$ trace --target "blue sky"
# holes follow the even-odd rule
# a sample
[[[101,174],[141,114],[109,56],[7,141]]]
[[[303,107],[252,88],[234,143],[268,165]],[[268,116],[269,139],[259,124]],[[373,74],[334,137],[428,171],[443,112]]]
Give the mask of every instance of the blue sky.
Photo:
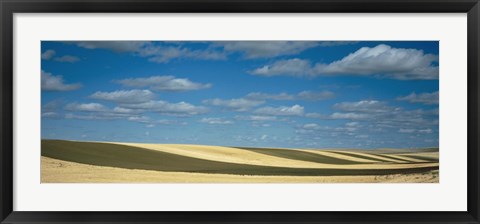
[[[41,59],[42,63],[42,139],[50,139],[195,144],[239,146],[319,148],[406,148],[438,146],[439,56],[437,41],[388,41],[384,42],[300,41],[237,41],[215,42],[99,41],[72,42],[42,41]]]

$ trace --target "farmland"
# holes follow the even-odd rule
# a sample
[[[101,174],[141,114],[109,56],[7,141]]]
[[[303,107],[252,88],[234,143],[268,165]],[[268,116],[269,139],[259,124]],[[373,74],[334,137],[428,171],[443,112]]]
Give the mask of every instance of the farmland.
[[[87,182],[106,183],[181,183],[185,182],[202,183],[312,183],[320,182],[333,183],[392,182],[439,182],[439,155],[438,148],[408,150],[396,149],[363,150],[355,149],[301,149],[230,147],[201,145],[124,143],[110,142],[87,142],[56,140],[42,140],[41,157],[42,183],[83,183]]]

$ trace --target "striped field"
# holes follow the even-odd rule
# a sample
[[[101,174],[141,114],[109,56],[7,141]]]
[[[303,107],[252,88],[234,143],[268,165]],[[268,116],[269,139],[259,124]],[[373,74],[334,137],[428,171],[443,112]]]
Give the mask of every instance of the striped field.
[[[69,182],[82,183],[86,182],[163,183],[193,182],[204,183],[238,183],[263,182],[267,183],[308,182],[410,182],[438,182],[439,155],[438,150],[378,150],[333,150],[262,148],[230,147],[195,145],[123,143],[103,142],[85,142],[54,140],[42,140],[42,183],[60,183]]]

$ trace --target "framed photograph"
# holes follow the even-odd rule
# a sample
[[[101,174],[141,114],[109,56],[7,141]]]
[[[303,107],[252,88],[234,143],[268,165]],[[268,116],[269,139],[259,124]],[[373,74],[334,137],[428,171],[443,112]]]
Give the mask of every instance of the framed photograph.
[[[2,23],[1,91],[2,109],[0,208],[1,223],[343,223],[479,223],[478,127],[479,91],[479,5],[477,0],[457,1],[299,1],[142,1],[28,1],[1,1]]]

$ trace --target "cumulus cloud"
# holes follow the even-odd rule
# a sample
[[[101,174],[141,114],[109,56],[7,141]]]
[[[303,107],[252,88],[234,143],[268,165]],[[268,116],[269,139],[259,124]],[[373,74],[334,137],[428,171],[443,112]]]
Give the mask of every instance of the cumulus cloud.
[[[87,114],[81,113],[82,114],[74,113],[68,113],[64,115],[65,119],[69,119],[86,120],[112,120],[125,119],[126,116],[119,114],[104,112],[97,112],[93,113],[89,113]]]
[[[438,60],[438,55],[426,54],[421,50],[413,49],[395,48],[382,44],[372,48],[363,47],[340,60],[327,64],[316,64],[315,69],[316,73],[323,74],[339,74],[376,75],[381,75],[392,78],[399,79],[438,79],[438,66],[433,65],[432,63]]]
[[[334,119],[350,119],[354,120],[361,119],[365,119],[369,117],[367,114],[355,113],[345,113],[335,112],[329,116],[329,118]]]
[[[115,82],[119,83],[125,86],[132,87],[148,87],[156,91],[189,91],[205,89],[209,88],[213,85],[208,83],[207,84],[197,83],[193,82],[188,79],[184,78],[176,78],[173,76],[153,76],[146,78],[132,78],[120,80],[116,80]]]
[[[173,124],[178,125],[184,125],[187,123],[178,121],[180,120],[154,119],[143,114],[151,112],[156,112],[165,115],[184,116],[188,116],[207,112],[207,108],[195,106],[184,102],[176,103],[170,103],[163,101],[150,101],[145,103],[122,104],[111,109],[99,103],[72,103],[68,104],[63,108],[67,111],[71,111],[71,113],[66,113],[64,117],[67,119],[94,120],[122,120],[144,124],[148,127],[153,127],[157,124],[165,125],[169,125]]]
[[[61,113],[60,108],[62,104],[62,100],[56,99],[57,100],[48,101],[50,102],[43,104],[41,110],[42,114],[41,115],[42,118],[61,118],[60,111]]]
[[[298,54],[307,49],[315,47],[319,45],[319,42],[309,41],[227,41],[223,42],[218,42],[217,44],[222,46],[226,52],[239,52],[243,54],[245,58],[249,59],[277,57],[277,56]]]
[[[73,43],[80,47],[88,49],[105,49],[110,50],[114,52],[121,53],[133,53],[141,51],[143,48],[150,44],[150,42],[144,41],[81,41],[79,42],[71,42]]]
[[[320,129],[320,125],[313,123],[310,123],[303,125],[302,128],[308,130],[316,130]]]
[[[387,78],[403,80],[421,79],[420,80],[438,79],[439,67],[434,63],[438,61],[438,55],[427,54],[420,50],[415,49],[395,48],[384,44],[380,44],[375,47],[363,47],[339,60],[328,64],[322,63],[317,63],[313,66],[310,61],[296,58],[292,59],[278,61],[253,70],[250,73],[254,75],[269,76],[285,75],[288,76],[303,76],[312,77],[316,76],[341,75],[373,76],[381,78]]]
[[[144,115],[125,113],[128,111],[108,110],[103,111],[90,112],[84,113],[86,112],[74,113],[67,113],[65,116],[66,119],[90,120],[124,120],[137,123],[144,124],[148,128],[154,128],[157,124],[164,125],[184,125],[186,122],[180,122],[176,120],[169,120],[165,119],[157,120]]]
[[[390,111],[392,108],[388,106],[384,103],[379,101],[373,100],[360,100],[362,101],[354,102],[346,102],[338,103],[334,104],[334,108],[339,110],[351,112],[357,112],[374,113],[378,113]]]
[[[437,90],[436,92],[428,93],[423,93],[417,94],[414,92],[406,96],[402,96],[397,98],[397,100],[402,101],[406,101],[412,103],[420,103],[429,105],[438,104],[439,102],[439,93]]]
[[[48,50],[47,50],[43,53],[41,55],[41,59],[45,60],[49,60],[57,53],[54,50],[50,49]]]
[[[130,114],[139,113],[143,111],[126,108],[120,107],[114,107],[112,111],[112,112],[122,114]]]
[[[419,133],[428,134],[433,133],[433,130],[429,128],[425,129],[418,130]]]
[[[224,125],[233,124],[233,121],[225,120],[221,118],[203,118],[198,122],[205,123],[215,125]]]
[[[255,121],[259,122],[260,121],[273,121],[277,119],[275,116],[266,116],[256,115],[253,115],[249,116],[236,116],[235,118],[239,120]]]
[[[69,91],[76,90],[80,88],[81,88],[81,84],[77,83],[73,84],[66,84],[62,76],[58,75],[56,76],[42,70],[41,73],[41,89],[44,91]]]
[[[329,99],[334,97],[334,93],[327,91],[316,92],[314,91],[303,91],[299,93],[294,95],[285,93],[273,94],[257,92],[254,92],[247,94],[246,98],[260,100],[298,100],[317,101]]]
[[[185,102],[173,103],[168,102],[164,101],[155,101],[151,100],[151,101],[141,103],[131,104],[120,104],[120,106],[124,108],[142,110],[151,112],[155,112],[168,115],[183,116],[202,114],[207,112],[209,110],[205,107],[201,106],[196,106]]]
[[[294,105],[290,107],[286,106],[274,107],[266,107],[260,108],[254,111],[255,113],[259,114],[277,116],[302,116],[304,113],[304,107],[303,107],[299,105]]]
[[[140,103],[149,101],[154,99],[155,95],[154,93],[149,90],[117,90],[119,91],[108,92],[104,92],[98,91],[91,95],[90,94],[90,98],[96,99],[99,100],[103,100],[110,101],[118,103]]]
[[[74,63],[80,61],[80,58],[79,58],[75,56],[69,55],[65,55],[63,56],[54,58],[55,61],[59,62],[63,62]]]
[[[265,101],[259,100],[255,100],[244,98],[231,99],[225,100],[216,98],[214,99],[210,99],[202,101],[205,104],[222,107],[237,111],[246,111],[250,109],[251,108],[261,105],[261,104],[265,103]]]
[[[172,41],[168,42],[128,41],[83,41],[79,42],[64,42],[74,44],[80,47],[88,49],[104,49],[119,53],[131,53],[138,56],[148,58],[148,60],[157,63],[166,63],[172,60],[185,58],[197,60],[227,60],[228,54],[235,53],[241,53],[245,59],[270,58],[281,56],[298,54],[308,49],[319,46],[322,47],[327,47],[357,43],[349,41],[325,41],[321,42],[309,41],[223,41],[207,44],[202,48],[198,49],[194,49],[183,46],[183,42],[176,42]]]
[[[345,124],[345,126],[350,127],[359,127],[360,125],[360,123],[358,122],[349,122]]]
[[[140,55],[144,57],[149,57],[149,61],[159,63],[166,63],[174,59],[185,58],[200,60],[225,60],[227,57],[225,53],[211,49],[194,50],[186,48],[179,46],[168,46],[154,45],[150,45],[140,51]]]
[[[44,60],[48,60],[53,59],[54,61],[61,62],[67,62],[72,63],[80,61],[80,58],[70,55],[66,55],[59,57],[53,57],[56,55],[56,51],[51,49],[47,50],[41,54],[41,59]]]
[[[41,114],[41,117],[44,118],[59,118],[59,114],[55,112],[45,112]]]
[[[434,132],[433,131],[431,128],[422,129],[416,130],[418,129],[406,128],[402,128],[397,131],[400,133],[405,133],[409,134],[414,133],[426,134],[430,134]]]
[[[187,58],[201,60],[222,60],[226,59],[226,54],[223,52],[217,51],[211,48],[196,50],[183,47],[173,42],[165,42],[157,43],[145,41],[85,41],[83,42],[74,42],[77,46],[89,49],[105,49],[119,53],[131,53],[137,56],[148,58],[149,61],[157,63],[166,63],[174,59]]]
[[[276,76],[280,75],[291,76],[310,76],[313,74],[312,67],[310,61],[296,58],[292,59],[282,60],[277,61],[270,65],[266,65],[262,67],[256,69],[250,72],[250,73],[254,75],[265,76],[269,77],[270,76]]]
[[[108,108],[101,104],[97,103],[86,103],[82,104],[78,103],[70,103],[65,106],[65,110],[72,111],[92,112],[96,112],[107,111],[108,109]]]
[[[142,123],[150,123],[151,121],[152,120],[148,117],[146,116],[131,116],[126,119],[129,121],[130,121]]]
[[[257,92],[253,92],[246,95],[246,98],[260,100],[294,100],[295,97],[292,95],[286,93],[272,94]]]
[[[373,100],[362,100],[355,102],[345,102],[334,104],[333,108],[342,112],[333,112],[329,117],[331,119],[367,120],[369,120],[378,125],[384,127],[402,127],[402,128],[418,126],[423,125],[438,125],[438,114],[438,109],[428,110],[419,109],[415,110],[406,110],[402,108],[389,106],[384,102]]]

